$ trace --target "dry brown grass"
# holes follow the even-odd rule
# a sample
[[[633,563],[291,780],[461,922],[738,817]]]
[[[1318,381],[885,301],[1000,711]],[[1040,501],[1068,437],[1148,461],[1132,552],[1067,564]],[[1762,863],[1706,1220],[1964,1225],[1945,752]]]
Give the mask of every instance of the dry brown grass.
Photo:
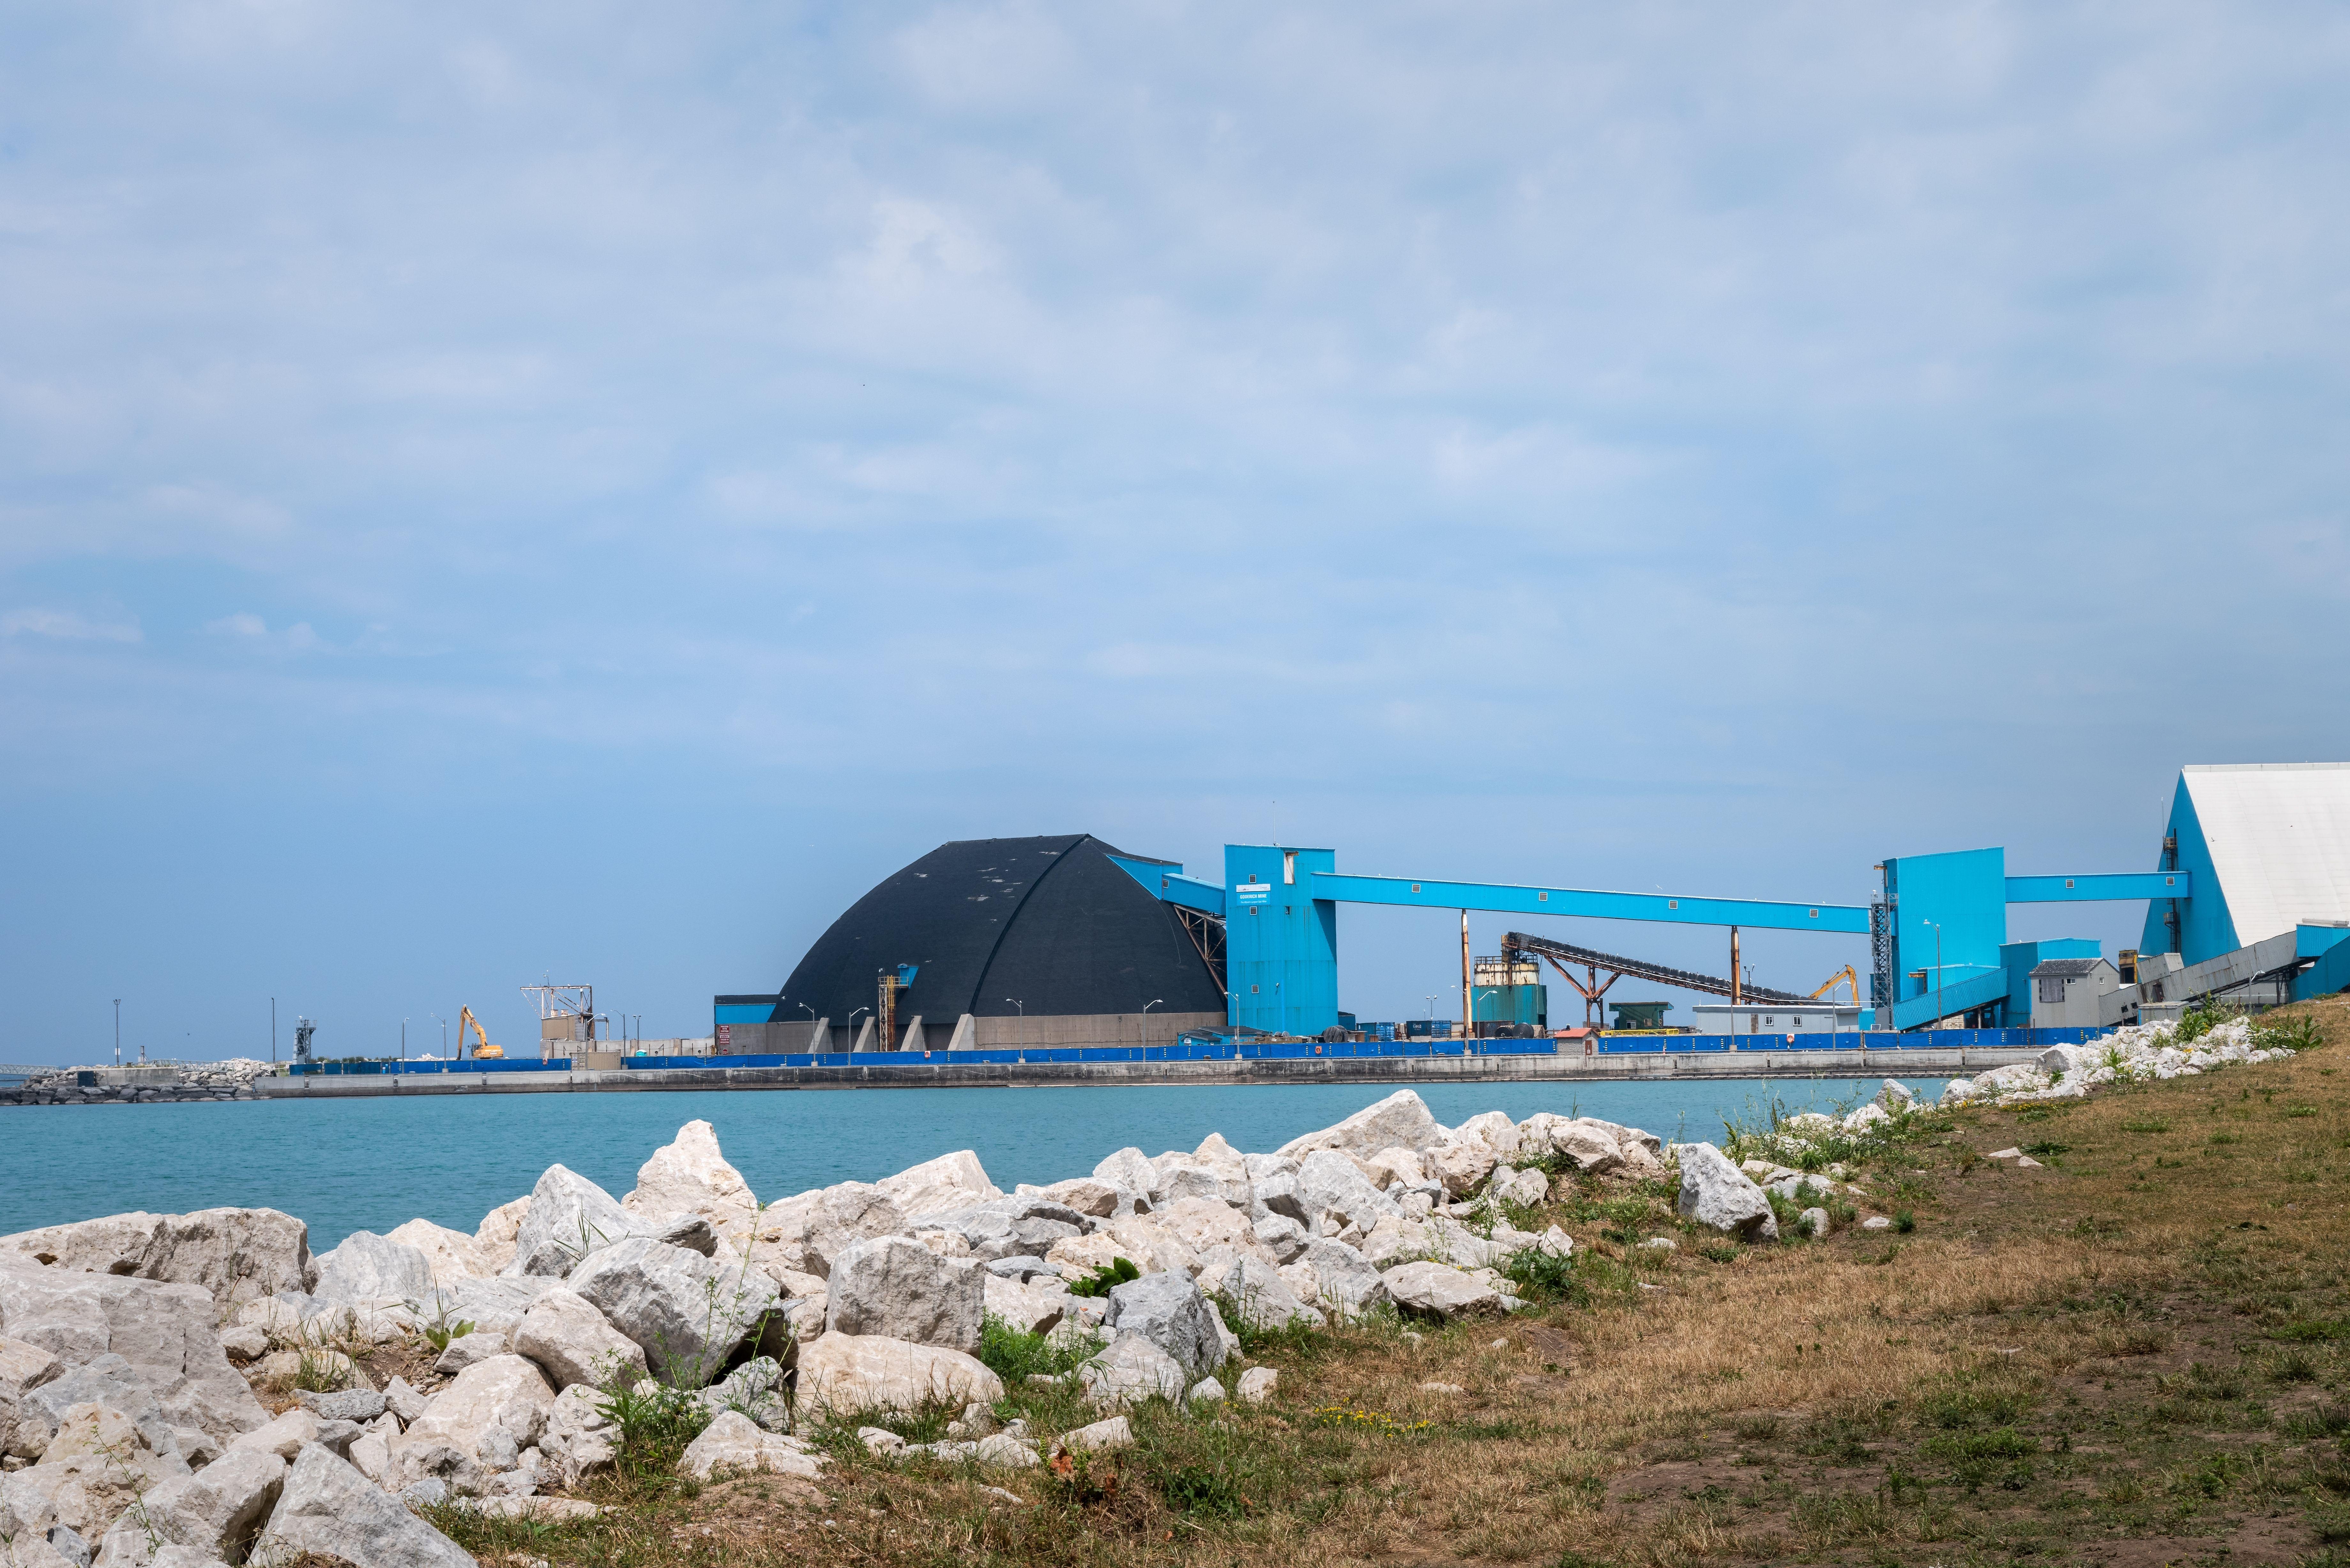
[[[608,1524],[532,1541],[529,1552],[558,1563],[1627,1563],[1666,1568],[1721,1561],[2008,1561],[2020,1554],[2150,1563],[2232,1551],[2234,1562],[2320,1561],[2331,1441],[2293,1437],[2350,1379],[2331,1324],[2349,1321],[2350,1205],[2342,1200],[2350,1103],[2334,1050],[2128,1090],[2049,1110],[1960,1112],[1871,1181],[1915,1195],[1916,1233],[1847,1231],[1819,1243],[1746,1250],[1731,1263],[1625,1252],[1596,1220],[1575,1224],[1594,1301],[1412,1337],[1378,1326],[1279,1355],[1281,1396],[1272,1409],[1146,1422],[1148,1440],[1083,1499],[1044,1478],[880,1464],[842,1446],[819,1500],[749,1481],[619,1513]],[[1429,1429],[1401,1437],[1317,1423],[1314,1410],[1367,1408]],[[2016,1144],[2048,1148],[2043,1170],[1961,1157]],[[2334,1040],[2350,1038],[2350,1000],[2321,1005]]]

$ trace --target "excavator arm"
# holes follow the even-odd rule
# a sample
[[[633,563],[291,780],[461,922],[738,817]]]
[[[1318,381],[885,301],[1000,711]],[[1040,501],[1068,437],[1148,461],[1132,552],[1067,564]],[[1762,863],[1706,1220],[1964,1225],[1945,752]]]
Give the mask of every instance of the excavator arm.
[[[1858,999],[1857,975],[1853,966],[1848,964],[1840,971],[1829,977],[1828,981],[1810,994],[1811,999],[1817,1000],[1830,992],[1840,983],[1852,986],[1855,1003]]]
[[[464,1037],[466,1029],[470,1026],[477,1043],[476,1048],[469,1054],[477,1059],[502,1059],[504,1055],[503,1048],[488,1042],[484,1031],[468,1006],[461,1007],[461,1012],[458,1044],[461,1056],[464,1054]]]

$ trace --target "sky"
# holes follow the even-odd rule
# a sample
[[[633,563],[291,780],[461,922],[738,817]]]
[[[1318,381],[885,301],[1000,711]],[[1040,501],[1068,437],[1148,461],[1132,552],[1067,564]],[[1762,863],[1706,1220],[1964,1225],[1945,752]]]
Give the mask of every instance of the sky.
[[[307,1014],[333,1054],[429,1049],[463,1004],[508,1041],[533,1034],[525,982],[584,981],[646,1037],[707,1033],[712,993],[775,989],[809,942],[868,886],[946,838],[1081,832],[1213,874],[1228,840],[1331,846],[1342,870],[1862,903],[1883,856],[2004,844],[2013,872],[2148,869],[2180,764],[2349,756],[2340,631],[2349,602],[2350,15],[2323,5],[1060,5],[30,4],[0,14],[0,1062],[89,1061],[123,1047],[190,1059],[261,1054]],[[1349,909],[1341,917],[1341,1004],[1367,1017],[1415,1017],[1459,978],[1453,916]],[[1567,939],[1721,972],[1721,932],[1560,920]],[[1758,982],[1808,991],[1865,944],[1797,933],[1747,940]],[[2019,909],[2010,934],[2136,941],[2143,905]]]

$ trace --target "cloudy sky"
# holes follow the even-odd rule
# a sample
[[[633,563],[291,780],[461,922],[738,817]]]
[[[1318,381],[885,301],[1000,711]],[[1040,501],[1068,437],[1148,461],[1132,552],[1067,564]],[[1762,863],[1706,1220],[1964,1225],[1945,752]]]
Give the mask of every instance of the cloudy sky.
[[[124,1036],[159,1054],[258,1054],[273,995],[338,1052],[429,1046],[462,1002],[525,1037],[523,981],[584,980],[650,1036],[706,1033],[712,992],[772,988],[840,908],[943,838],[1077,830],[1211,870],[1227,839],[1333,845],[1342,869],[1861,902],[1881,856],[2003,843],[2017,871],[2146,867],[2180,763],[2345,756],[2350,16],[2324,5],[726,6],[29,3],[0,13],[0,947],[9,1060],[86,1060]],[[1458,973],[1443,916],[1347,911],[1342,1002],[1368,1017],[1413,1016]],[[1860,946],[1796,936],[1749,944],[1760,981],[1808,989]],[[1571,937],[1720,969],[1712,933],[1588,924]],[[2136,938],[2140,907],[2020,912],[2014,934]]]

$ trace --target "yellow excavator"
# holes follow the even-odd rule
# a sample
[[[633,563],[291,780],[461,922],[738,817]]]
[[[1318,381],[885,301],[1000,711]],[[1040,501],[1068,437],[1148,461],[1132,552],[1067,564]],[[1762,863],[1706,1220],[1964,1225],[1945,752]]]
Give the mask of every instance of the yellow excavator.
[[[1811,999],[1817,1000],[1825,995],[1840,984],[1849,984],[1852,989],[1854,1002],[1857,1002],[1858,992],[1857,977],[1854,967],[1848,964],[1833,975],[1824,984],[1810,994]]]
[[[461,1056],[466,1054],[464,1048],[465,1030],[470,1026],[478,1044],[470,1054],[474,1059],[502,1059],[504,1055],[503,1048],[487,1041],[485,1033],[476,1018],[471,1012],[469,1006],[461,1007],[461,1015],[458,1044]]]

